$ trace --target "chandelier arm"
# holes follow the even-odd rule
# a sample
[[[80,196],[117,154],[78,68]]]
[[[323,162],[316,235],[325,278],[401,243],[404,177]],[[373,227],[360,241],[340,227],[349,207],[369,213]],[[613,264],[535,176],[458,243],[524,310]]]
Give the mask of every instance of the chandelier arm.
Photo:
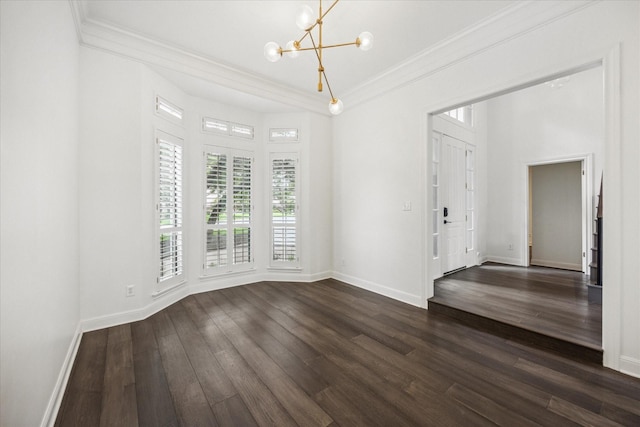
[[[331,99],[333,101],[336,99],[333,94],[331,87],[325,72],[323,68],[322,73],[328,89],[330,93]]]
[[[320,72],[324,78],[332,100],[336,99],[333,94],[331,87],[325,72],[321,57],[319,53],[318,48],[312,35],[309,32],[311,41],[314,47],[313,50],[315,51],[317,58],[319,62],[319,68]]]
[[[315,41],[310,31],[309,33],[310,39],[314,48],[314,51],[318,60],[318,68],[319,78],[318,87],[318,91],[322,91],[322,73],[324,69],[324,67],[322,63],[322,53],[321,48],[319,48]]]
[[[357,42],[349,42],[351,43],[346,43],[330,45],[326,46],[318,46],[318,48],[326,49],[338,47],[348,46],[353,45],[357,45]],[[288,49],[282,49],[282,53],[293,52],[298,52],[314,50],[317,48],[315,47],[307,47],[309,48]]]
[[[305,30],[308,32],[312,31],[324,18],[338,2],[340,0],[335,0],[331,6],[323,13],[322,13],[318,19],[312,26]]]
[[[321,46],[321,48],[326,49],[338,47],[348,46],[352,45],[356,45],[359,43],[357,41],[353,42],[343,43],[331,45],[326,45]]]
[[[308,35],[310,34],[310,30],[308,31],[306,31],[304,35],[296,42],[301,43],[307,36]]]

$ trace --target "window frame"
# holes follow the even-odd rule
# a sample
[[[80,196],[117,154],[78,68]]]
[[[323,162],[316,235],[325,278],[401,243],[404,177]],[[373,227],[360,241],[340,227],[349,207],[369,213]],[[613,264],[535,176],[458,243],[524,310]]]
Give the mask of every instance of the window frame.
[[[157,94],[155,96],[155,106],[154,111],[155,115],[168,121],[179,125],[183,125],[184,119],[184,109],[176,104]]]

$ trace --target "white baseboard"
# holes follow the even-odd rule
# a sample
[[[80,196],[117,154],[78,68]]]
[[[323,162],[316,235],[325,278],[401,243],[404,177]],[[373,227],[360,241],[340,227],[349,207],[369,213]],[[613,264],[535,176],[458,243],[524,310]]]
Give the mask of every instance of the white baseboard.
[[[625,356],[620,356],[620,372],[640,379],[640,359],[636,359],[631,357]]]
[[[487,262],[492,262],[510,265],[519,266],[523,266],[522,261],[518,258],[502,257],[489,255],[484,258]]]
[[[331,271],[309,274],[304,273],[299,269],[291,270],[274,270],[261,274],[257,274],[253,271],[225,276],[214,276],[200,277],[200,282],[190,286],[181,286],[171,291],[154,298],[153,302],[146,306],[141,308],[83,320],[80,323],[82,332],[86,332],[120,325],[137,321],[143,320],[172,304],[190,295],[263,281],[313,282],[333,277]]]
[[[550,260],[544,260],[532,258],[531,261],[531,265],[541,266],[546,267],[578,271],[582,271],[582,264],[569,263],[561,262]]]
[[[333,272],[329,271],[324,271],[326,272],[316,273],[308,276],[310,278],[309,282],[314,282],[328,279],[333,278]]]
[[[420,295],[415,295],[400,291],[372,282],[337,272],[333,272],[332,277],[336,279],[357,287],[409,304],[423,308],[422,299]]]
[[[62,401],[79,347],[82,335],[83,334],[79,323],[70,344],[66,355],[53,391],[48,404],[41,423],[41,427],[53,427],[55,423]]]
[[[159,311],[184,298],[190,294],[189,287],[183,286],[154,299],[153,302],[144,307],[138,309],[121,312],[109,315],[101,316],[83,320],[80,322],[82,331],[85,332],[107,328],[137,321],[143,320]]]

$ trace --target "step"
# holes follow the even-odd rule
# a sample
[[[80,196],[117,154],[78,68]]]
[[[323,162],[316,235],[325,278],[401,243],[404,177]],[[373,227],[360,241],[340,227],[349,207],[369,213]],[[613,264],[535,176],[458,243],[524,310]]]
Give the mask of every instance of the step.
[[[473,328],[534,347],[558,353],[571,358],[602,365],[603,357],[603,350],[592,345],[568,340],[565,338],[554,336],[517,325],[508,323],[466,311],[439,300],[437,296],[428,300],[428,308],[430,312],[447,316]]]

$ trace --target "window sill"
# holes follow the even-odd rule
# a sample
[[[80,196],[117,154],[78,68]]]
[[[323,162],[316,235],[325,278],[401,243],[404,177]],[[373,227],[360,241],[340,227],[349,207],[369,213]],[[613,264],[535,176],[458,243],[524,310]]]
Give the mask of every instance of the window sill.
[[[188,282],[185,280],[182,281],[177,283],[173,285],[167,287],[161,290],[155,292],[150,295],[154,298],[155,298],[159,297],[168,293],[186,284]]]
[[[224,277],[241,275],[255,273],[257,269],[253,268],[247,270],[227,271],[216,273],[204,274],[199,276],[199,280],[209,280]]]
[[[289,272],[300,272],[303,270],[302,267],[292,267],[294,266],[288,267],[283,266],[281,267],[272,267],[267,267],[267,271]]]

